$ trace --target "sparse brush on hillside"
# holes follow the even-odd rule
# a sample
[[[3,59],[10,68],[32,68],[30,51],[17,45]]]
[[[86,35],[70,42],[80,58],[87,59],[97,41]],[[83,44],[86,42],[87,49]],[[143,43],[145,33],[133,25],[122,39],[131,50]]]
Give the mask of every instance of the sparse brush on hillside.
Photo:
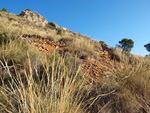
[[[9,112],[18,113],[26,112],[27,113],[137,113],[142,112],[144,113],[149,112],[150,98],[149,96],[150,92],[150,59],[141,56],[133,55],[127,52],[123,52],[121,48],[114,48],[114,51],[110,51],[112,59],[99,56],[99,50],[104,54],[107,49],[108,48],[100,46],[100,43],[78,33],[70,31],[63,30],[59,27],[62,31],[57,30],[55,26],[47,25],[43,27],[35,24],[20,16],[18,16],[4,12],[0,12],[0,61],[0,112],[5,113]],[[56,43],[62,45],[59,51],[55,51],[50,55],[40,51],[33,45],[22,39],[22,34],[39,35],[52,41],[49,43],[54,43],[54,48],[56,47]],[[92,75],[92,77],[83,71],[82,67],[88,60],[93,62],[94,68],[89,64],[86,71],[94,71],[100,63],[101,75]],[[90,83],[89,78],[93,80]],[[105,65],[105,59],[107,62]]]
[[[139,59],[143,59],[143,57],[138,55],[134,55],[129,53],[125,53],[122,49],[123,48],[117,47],[113,49],[113,59],[123,63],[126,64],[132,64],[134,62],[135,63],[139,63]]]
[[[63,37],[59,39],[58,42],[61,43],[65,43],[66,47],[64,48],[63,49],[64,52],[68,52],[75,56],[76,54],[79,58],[83,59],[87,59],[89,57],[96,56],[96,52],[99,52],[95,50],[99,47],[95,46],[95,43],[91,40],[86,39],[82,38],[79,39],[77,38]]]
[[[150,60],[140,56],[136,56],[132,55],[132,57],[126,55],[124,60],[118,64],[115,65],[119,65],[117,67],[112,69],[112,71],[106,72],[105,71],[105,76],[101,81],[97,81],[96,85],[93,88],[89,96],[97,98],[94,103],[91,107],[90,109],[92,113],[132,113],[130,112],[135,113],[141,112],[145,113],[150,110],[149,109],[150,99],[149,95],[150,93],[150,74],[149,76],[150,70]],[[124,59],[124,56],[119,56]]]
[[[97,82],[96,84],[91,87],[85,85],[84,74],[82,77],[80,74],[80,67],[68,65],[68,63],[60,57],[55,56],[50,60],[46,58],[40,59],[37,62],[33,63],[32,57],[27,56],[28,63],[26,63],[27,66],[19,71],[17,66],[14,64],[9,66],[7,61],[7,57],[1,60],[1,75],[4,71],[7,76],[11,79],[6,79],[1,76],[1,87],[0,89],[1,93],[1,97],[0,102],[1,112],[55,112],[53,113],[62,112],[80,112],[78,113],[89,112],[93,113],[102,112],[113,113],[120,112],[129,113],[127,112],[137,113],[141,107],[149,102],[150,85],[149,79],[150,80],[149,74],[150,70],[149,59],[145,60],[137,57],[136,60],[133,60],[130,62],[119,64],[119,68],[115,68],[110,72],[106,72],[105,76],[102,81]],[[12,68],[15,71],[11,71]]]

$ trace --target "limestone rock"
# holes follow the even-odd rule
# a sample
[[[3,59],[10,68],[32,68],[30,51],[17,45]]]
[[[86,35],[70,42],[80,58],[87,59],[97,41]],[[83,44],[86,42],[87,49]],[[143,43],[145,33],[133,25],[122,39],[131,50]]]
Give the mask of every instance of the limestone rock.
[[[68,29],[64,27],[61,27],[62,30],[67,31]]]
[[[48,21],[45,19],[46,18],[42,16],[36,12],[32,12],[32,11],[28,9],[26,10],[21,12],[20,16],[22,16],[30,21],[36,23],[34,24],[45,26],[47,23],[48,25]]]

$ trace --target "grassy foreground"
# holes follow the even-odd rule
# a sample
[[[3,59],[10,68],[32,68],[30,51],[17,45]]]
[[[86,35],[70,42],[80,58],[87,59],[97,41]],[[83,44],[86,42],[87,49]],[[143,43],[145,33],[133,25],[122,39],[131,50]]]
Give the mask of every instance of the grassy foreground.
[[[73,73],[65,67],[63,59],[60,58],[56,65],[55,64],[56,62],[54,61],[50,64],[43,65],[43,69],[41,70],[35,65],[33,66],[30,60],[31,59],[28,59],[29,63],[28,64],[28,71],[24,70],[20,71],[22,72],[17,71],[15,66],[13,66],[15,72],[15,76],[13,76],[7,63],[6,61],[5,64],[1,62],[1,65],[6,68],[7,73],[10,78],[6,85],[5,79],[1,79],[0,96],[1,97],[0,102],[0,111],[3,112],[12,112],[17,113],[15,112],[42,113],[62,113],[66,112],[69,113],[73,112],[76,113],[85,111],[83,110],[82,110],[84,106],[82,102],[82,98],[87,95],[85,94],[86,95],[81,94],[83,93],[85,89],[83,88],[84,82],[84,78],[79,78],[79,74],[80,68],[74,73]],[[42,71],[44,72],[38,72],[40,71],[38,70]]]

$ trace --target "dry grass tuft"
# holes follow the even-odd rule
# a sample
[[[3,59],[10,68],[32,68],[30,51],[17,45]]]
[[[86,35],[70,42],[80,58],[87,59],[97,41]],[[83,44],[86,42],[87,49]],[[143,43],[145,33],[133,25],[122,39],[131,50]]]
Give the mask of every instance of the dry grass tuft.
[[[1,60],[1,68],[4,68],[10,78],[7,83],[7,85],[3,78],[1,78],[2,86],[1,84],[0,91],[0,98],[1,96],[0,103],[0,112],[22,112],[33,113],[38,112],[43,113],[47,112],[49,113],[51,112],[56,113],[60,112],[64,113],[65,112],[70,113],[74,112],[75,113],[82,113],[84,112],[84,108],[86,103],[83,102],[83,98],[88,94],[85,93],[85,89],[83,86],[85,85],[84,80],[84,76],[81,77],[79,73],[80,73],[80,67],[77,69],[75,73],[67,68],[66,67],[64,62],[65,62],[63,58],[59,58],[59,59],[56,63],[55,58],[55,56],[51,64],[47,62],[47,64],[43,63],[43,67],[41,71],[39,67],[35,66],[37,65],[32,65],[30,58],[28,56],[28,72],[27,70],[17,71],[15,65],[13,65],[14,73],[15,71],[15,77],[13,74],[10,70],[10,68],[7,63],[5,59],[4,60],[4,64]]]

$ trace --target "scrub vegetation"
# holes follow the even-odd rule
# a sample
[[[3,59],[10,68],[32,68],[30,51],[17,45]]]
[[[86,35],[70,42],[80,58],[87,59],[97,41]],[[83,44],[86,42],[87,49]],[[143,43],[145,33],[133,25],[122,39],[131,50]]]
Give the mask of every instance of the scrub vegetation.
[[[0,112],[5,113],[9,112],[16,113],[86,113],[138,113],[142,112],[144,113],[149,112],[150,98],[150,58],[136,55],[128,54],[119,47],[113,48],[113,55],[118,57],[108,60],[110,61],[109,66],[112,62],[116,65],[107,70],[103,70],[103,77],[96,78],[93,74],[96,80],[93,82],[87,82],[92,77],[82,69],[83,63],[84,62],[95,59],[98,60],[98,55],[101,48],[100,43],[78,33],[73,35],[69,33],[72,31],[60,31],[57,29],[49,27],[49,25],[45,26],[37,25],[20,16],[14,15],[14,14],[1,11],[0,14],[0,85]],[[22,39],[22,35],[27,33],[33,35],[39,35],[59,43],[65,42],[66,46],[61,51],[66,52],[66,54],[62,55],[56,50],[52,55],[48,55],[43,52],[41,52],[33,45]],[[107,68],[102,62],[99,66]],[[105,63],[105,58],[101,60]]]

